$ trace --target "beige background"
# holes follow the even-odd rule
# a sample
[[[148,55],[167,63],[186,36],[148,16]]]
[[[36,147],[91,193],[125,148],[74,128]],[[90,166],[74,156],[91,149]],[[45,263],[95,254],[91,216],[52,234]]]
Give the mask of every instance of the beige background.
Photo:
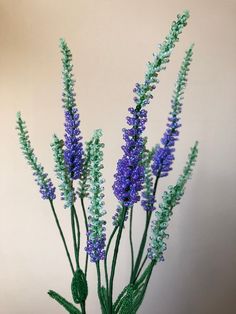
[[[58,41],[61,36],[67,40],[73,52],[79,108],[82,120],[81,127],[85,139],[89,138],[93,129],[101,127],[104,131],[105,152],[106,202],[108,225],[108,233],[111,228],[110,218],[117,203],[111,189],[117,158],[121,156],[122,131],[128,106],[132,103],[132,89],[135,83],[143,80],[146,62],[152,58],[152,53],[168,32],[171,21],[187,7],[191,13],[191,18],[173,54],[167,69],[160,77],[161,81],[155,98],[149,107],[150,118],[147,130],[151,145],[157,143],[165,127],[172,89],[183,54],[191,43],[195,42],[194,57],[184,104],[181,139],[177,144],[175,169],[168,178],[161,181],[158,198],[169,183],[174,183],[183,166],[189,148],[195,139],[200,140],[200,154],[193,178],[189,184],[181,205],[177,207],[169,229],[170,236],[165,262],[157,266],[140,313],[161,314],[236,314],[236,255],[235,160],[236,148],[235,144],[236,128],[235,91],[236,39],[235,35],[236,1],[188,0],[121,0],[117,1],[107,0],[63,0],[0,0],[0,62],[1,133],[0,193],[1,197],[0,230],[0,314],[20,314],[65,313],[62,309],[46,295],[47,289],[54,289],[69,298],[70,272],[58,234],[48,204],[40,199],[31,174],[20,152],[15,130],[15,112],[21,110],[27,122],[35,150],[40,160],[53,178],[53,165],[50,144],[52,133],[63,136],[63,112],[61,108],[61,68]],[[127,241],[123,240],[116,282],[116,293],[120,290],[129,274],[129,249]],[[90,290],[88,313],[99,313],[95,290],[96,279],[93,265],[89,268]],[[69,213],[63,209],[60,202],[56,202],[58,213],[69,238]],[[135,212],[137,238],[142,230],[143,212],[138,206]]]

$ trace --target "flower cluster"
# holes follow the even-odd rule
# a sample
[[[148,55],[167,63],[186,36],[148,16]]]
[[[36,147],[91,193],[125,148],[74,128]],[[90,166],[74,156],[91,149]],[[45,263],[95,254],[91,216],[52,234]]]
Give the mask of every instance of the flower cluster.
[[[74,87],[75,80],[73,79],[73,75],[72,71],[73,67],[72,62],[72,54],[65,41],[61,39],[61,51],[63,56],[62,60],[63,66],[63,78],[64,90],[62,100],[64,104],[63,106],[65,111],[65,145],[64,156],[65,160],[71,179],[75,180],[79,178],[81,174],[83,166],[83,153],[82,138],[80,135],[80,131],[79,127],[80,123],[78,110],[76,107]]]
[[[179,15],[176,22],[174,22],[168,35],[162,45],[160,45],[160,50],[159,54],[154,55],[154,61],[148,63],[148,70],[145,76],[145,80],[144,84],[137,83],[133,91],[137,94],[134,98],[137,107],[133,108],[129,108],[130,115],[127,119],[128,124],[131,125],[131,129],[123,129],[123,137],[125,141],[125,145],[122,148],[124,152],[123,157],[118,161],[113,188],[116,197],[121,202],[122,206],[128,208],[140,200],[139,193],[142,189],[144,181],[144,167],[142,164],[142,154],[144,146],[144,141],[142,134],[145,129],[145,124],[147,120],[147,112],[143,107],[147,105],[153,97],[150,91],[154,90],[158,82],[157,77],[159,72],[163,69],[165,69],[165,64],[169,61],[169,57],[176,41],[178,41],[178,37],[186,23],[186,22],[190,14],[186,11],[181,15]]]
[[[90,261],[95,263],[105,258],[105,242],[106,238],[105,231],[105,221],[100,218],[105,214],[103,198],[104,198],[103,190],[103,186],[104,180],[102,177],[101,169],[103,168],[102,162],[103,160],[103,154],[102,149],[105,145],[99,141],[102,135],[102,131],[100,129],[95,131],[91,141],[89,143],[89,147],[90,161],[89,165],[90,173],[89,177],[90,195],[89,194],[90,201],[90,205],[88,209],[90,214],[88,217],[88,224],[87,245],[86,250],[90,257]]]
[[[44,169],[42,165],[38,162],[37,158],[34,153],[34,149],[31,147],[31,143],[29,139],[28,131],[27,130],[25,121],[22,120],[20,112],[18,112],[17,115],[17,125],[16,129],[18,130],[18,134],[21,147],[21,149],[28,163],[31,167],[33,171],[33,175],[35,176],[35,180],[40,188],[40,192],[43,199],[45,199],[52,200],[56,198],[55,191],[55,187],[54,187],[50,178],[48,178],[48,174],[44,172]]]
[[[173,213],[173,209],[179,202],[184,193],[186,183],[191,176],[193,167],[196,161],[198,153],[198,142],[192,147],[182,174],[179,178],[175,186],[169,186],[168,191],[165,191],[162,198],[163,200],[159,206],[160,210],[155,212],[156,218],[152,223],[152,232],[151,241],[150,245],[148,249],[148,257],[156,262],[164,260],[163,254],[166,249],[166,244],[164,241],[169,236],[166,232],[167,227]]]
[[[155,206],[154,205],[156,200],[154,191],[153,178],[151,168],[151,163],[156,147],[155,147],[151,150],[145,149],[143,153],[143,162],[145,171],[144,188],[143,188],[141,204],[145,211],[151,211],[155,210]]]
[[[175,144],[176,140],[178,140],[179,133],[179,129],[181,125],[179,122],[180,118],[179,115],[181,112],[182,103],[183,95],[186,85],[187,81],[187,76],[189,71],[189,67],[191,62],[193,45],[186,51],[185,56],[180,68],[173,95],[171,102],[172,104],[172,110],[168,119],[167,129],[163,136],[161,140],[162,145],[158,146],[153,156],[153,160],[152,169],[154,175],[158,177],[162,177],[167,176],[172,169],[171,167],[174,160]]]
[[[70,208],[73,204],[75,201],[75,196],[74,189],[72,183],[72,182],[65,164],[63,146],[64,146],[63,142],[64,141],[59,139],[55,134],[53,138],[53,143],[50,145],[52,146],[55,163],[55,170],[57,177],[61,182],[59,186],[59,188],[61,191],[61,199],[65,201],[64,207],[66,208]]]

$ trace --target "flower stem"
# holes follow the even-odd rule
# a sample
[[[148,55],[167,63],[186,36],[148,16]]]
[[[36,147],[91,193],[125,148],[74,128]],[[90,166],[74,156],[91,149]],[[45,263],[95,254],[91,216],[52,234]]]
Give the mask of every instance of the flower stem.
[[[64,235],[59,222],[52,200],[49,200],[54,217],[55,221],[59,231],[66,253],[70,266],[72,273],[74,274],[75,272],[70,255],[66,242]]]
[[[152,212],[146,212],[146,222],[144,231],[138,254],[135,264],[133,272],[131,278],[130,283],[134,283],[135,281],[136,276],[142,259],[143,253],[146,243],[147,234],[151,218]]]
[[[81,197],[80,199],[83,213],[85,226],[86,230],[86,235],[88,232],[88,224],[86,212],[85,207],[84,200],[85,199]],[[88,253],[86,253],[85,268],[85,277],[87,277],[88,261]]]
[[[104,261],[104,265],[105,277],[106,283],[107,297],[109,300],[109,295],[108,291],[109,287],[108,272],[107,261],[108,254],[111,243],[112,240],[115,234],[118,229],[118,228],[116,225],[115,228],[113,230],[112,234],[111,234],[109,239],[108,242],[106,250],[106,255]]]
[[[129,238],[130,242],[131,258],[131,275],[132,277],[134,266],[134,252],[133,245],[132,234],[132,230],[133,214],[133,206],[130,211],[130,219]]]
[[[98,262],[96,262],[97,275],[98,281],[97,290],[98,288],[98,295],[100,303],[102,309],[102,313],[107,313],[107,307],[106,300],[103,299],[102,293],[101,280],[100,263]]]
[[[134,281],[136,281],[140,274],[147,260],[148,256],[149,255],[146,255],[140,267],[140,269],[139,269],[135,278]]]
[[[123,207],[122,212],[121,221],[119,227],[115,245],[112,263],[111,270],[110,280],[109,287],[109,313],[113,313],[112,303],[113,291],[113,284],[115,272],[116,265],[118,254],[120,242],[123,230],[124,223],[126,215],[128,209],[127,207]]]
[[[152,215],[152,212],[146,212],[146,220],[145,227],[139,250],[137,258],[135,264],[133,273],[131,277],[130,283],[134,283],[137,278],[138,269],[139,269],[143,254],[144,250],[146,244],[147,236],[148,231]],[[154,185],[153,192],[154,197],[156,194],[157,187],[160,176],[160,172],[158,172]]]
[[[79,305],[81,305],[82,314],[86,314],[86,309],[85,302],[83,302]]]
[[[76,222],[77,228],[77,241],[76,238],[76,230],[75,225],[76,215],[77,217],[76,211],[74,205],[72,205],[71,208],[71,222],[72,232],[74,247],[74,252],[76,264],[76,268],[79,269],[80,269],[79,263],[79,259],[80,241],[80,230],[79,226],[78,221]]]
[[[144,298],[148,284],[152,274],[153,268],[155,264],[152,262],[151,261],[150,268],[149,273],[148,273],[146,278],[145,281],[143,288],[142,287],[141,297],[135,309],[134,308],[135,312],[136,312],[141,304]]]

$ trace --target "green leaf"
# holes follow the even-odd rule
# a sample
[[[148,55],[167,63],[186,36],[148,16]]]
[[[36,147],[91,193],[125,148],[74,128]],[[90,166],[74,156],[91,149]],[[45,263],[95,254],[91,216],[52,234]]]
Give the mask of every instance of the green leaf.
[[[54,291],[53,290],[49,290],[48,293],[50,297],[51,297],[64,307],[65,311],[66,309],[68,313],[73,314],[81,314],[80,310],[75,307],[74,305],[69,302],[64,298]]]
[[[74,302],[77,303],[77,304],[85,301],[87,297],[88,293],[88,288],[86,279],[85,275],[82,270],[78,269],[75,273],[72,280],[71,285],[71,290]]]
[[[125,314],[135,314],[134,307],[133,308],[134,294],[134,289],[133,285],[129,285],[126,290],[126,291],[125,295],[122,300],[122,304],[120,309],[120,313]]]

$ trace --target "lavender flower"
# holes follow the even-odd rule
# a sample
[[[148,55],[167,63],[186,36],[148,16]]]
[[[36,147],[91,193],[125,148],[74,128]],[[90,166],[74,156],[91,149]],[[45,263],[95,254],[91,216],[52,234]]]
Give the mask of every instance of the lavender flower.
[[[101,169],[103,168],[102,162],[103,158],[103,154],[102,149],[105,145],[100,142],[100,137],[102,136],[102,132],[100,129],[95,131],[91,141],[89,144],[89,148],[90,162],[89,166],[90,172],[89,180],[90,190],[90,202],[89,211],[90,215],[88,219],[87,247],[85,249],[90,257],[90,261],[95,263],[105,258],[105,242],[106,238],[105,231],[105,221],[100,218],[105,214],[103,198],[104,197],[103,190],[103,186],[104,180],[102,177]]]
[[[80,131],[79,127],[80,123],[78,110],[76,107],[74,88],[74,81],[72,71],[73,67],[72,62],[72,55],[65,41],[61,39],[61,51],[63,56],[62,60],[63,66],[63,77],[64,89],[63,96],[62,100],[64,104],[65,116],[65,145],[64,156],[65,160],[71,179],[75,180],[79,178],[81,174],[83,166],[83,148],[81,140]]]
[[[193,167],[196,161],[198,153],[198,143],[197,141],[193,147],[192,147],[182,174],[179,178],[175,186],[169,186],[168,191],[164,192],[162,199],[163,199],[162,203],[159,205],[160,210],[155,212],[156,218],[152,223],[152,232],[151,241],[150,245],[148,249],[148,257],[156,262],[164,260],[163,254],[166,249],[166,243],[163,241],[169,237],[169,236],[166,232],[167,227],[173,213],[173,209],[179,202],[184,193],[185,186],[188,180],[191,176]]]
[[[125,145],[122,147],[124,154],[117,164],[117,171],[115,175],[115,181],[113,187],[114,193],[115,195],[122,205],[122,207],[131,207],[135,203],[139,201],[140,199],[139,193],[142,189],[144,181],[144,167],[142,164],[142,154],[144,146],[144,141],[142,137],[142,134],[145,129],[145,124],[147,120],[147,112],[143,107],[147,105],[153,97],[151,91],[155,89],[157,82],[158,84],[157,76],[160,71],[165,68],[165,64],[169,61],[169,57],[176,41],[178,41],[178,36],[186,24],[189,14],[186,10],[182,15],[177,17],[177,21],[173,23],[169,34],[161,46],[160,44],[160,50],[159,54],[154,55],[154,61],[148,63],[148,70],[146,75],[144,84],[137,83],[133,91],[136,93],[134,100],[136,104],[136,108],[128,108],[131,116],[127,117],[127,121],[131,128],[129,129],[123,129],[123,137],[125,141]],[[114,215],[115,219],[120,216],[119,215]]]
[[[56,198],[55,191],[55,187],[54,187],[50,178],[48,178],[48,174],[44,172],[44,170],[43,166],[39,163],[37,158],[34,153],[34,149],[31,147],[31,143],[29,139],[29,135],[27,130],[25,121],[22,120],[20,112],[18,112],[17,115],[17,125],[16,129],[19,131],[18,134],[22,152],[31,167],[33,171],[33,175],[35,176],[35,180],[40,188],[40,192],[43,200],[44,199],[52,200]]]
[[[60,140],[55,134],[53,138],[53,143],[51,144],[53,151],[55,163],[55,170],[57,177],[61,182],[60,183],[59,188],[61,191],[61,199],[65,201],[64,207],[66,208],[70,208],[73,204],[75,201],[75,194],[71,179],[65,164],[63,146],[63,140]]]
[[[182,102],[183,98],[183,94],[186,87],[187,80],[187,76],[189,71],[189,67],[191,62],[193,45],[186,52],[186,53],[179,72],[172,99],[171,101],[172,105],[172,110],[168,119],[167,129],[163,136],[161,140],[161,145],[157,147],[155,152],[153,158],[152,170],[154,175],[158,177],[162,177],[167,176],[172,169],[171,165],[174,161],[175,143],[178,139],[179,133],[179,129],[181,125],[179,122],[180,120],[179,114],[181,113]]]

